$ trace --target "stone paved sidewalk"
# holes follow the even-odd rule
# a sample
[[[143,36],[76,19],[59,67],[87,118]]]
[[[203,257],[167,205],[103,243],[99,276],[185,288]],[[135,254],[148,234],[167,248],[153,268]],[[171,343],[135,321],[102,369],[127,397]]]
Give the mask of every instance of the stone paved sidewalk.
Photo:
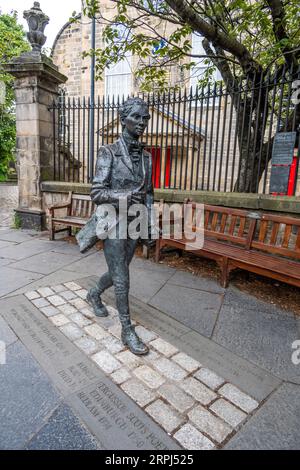
[[[113,288],[103,296],[111,315],[104,319],[95,318],[85,301],[86,291],[106,269],[103,253],[93,251],[81,256],[77,247],[61,240],[49,243],[47,235],[6,229],[0,231],[0,340],[6,344],[6,364],[0,365],[0,449],[7,449],[134,449],[219,448],[242,449],[299,449],[300,392],[300,367],[291,362],[292,342],[300,338],[300,319],[230,287],[226,291],[213,281],[135,257],[131,266],[131,296],[132,314],[139,333],[152,349],[149,357],[137,358],[122,346],[114,302]]]

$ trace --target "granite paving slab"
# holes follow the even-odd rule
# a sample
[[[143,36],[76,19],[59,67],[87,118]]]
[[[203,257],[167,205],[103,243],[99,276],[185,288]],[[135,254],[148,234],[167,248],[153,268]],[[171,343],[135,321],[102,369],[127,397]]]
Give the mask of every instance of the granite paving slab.
[[[0,249],[0,257],[17,260],[22,260],[26,258],[29,258],[40,253],[46,252],[51,250],[53,246],[53,242],[49,241],[35,239],[31,239],[31,240],[11,246]],[[63,243],[62,241],[57,243]]]
[[[300,386],[288,383],[284,383],[274,392],[270,398],[250,420],[242,427],[237,435],[226,444],[225,449],[264,450],[300,450],[300,435],[299,431],[300,415]]]
[[[39,235],[37,232],[33,231],[22,230],[12,229],[7,229],[3,230],[0,230],[0,240],[2,240],[12,242],[20,243],[31,240]]]
[[[219,282],[216,280],[208,278],[201,276],[197,276],[187,272],[177,270],[171,278],[169,279],[168,284],[176,285],[190,288],[200,290],[221,294],[225,292],[225,289],[221,287]]]
[[[104,251],[98,251],[87,256],[69,265],[65,269],[74,273],[79,272],[86,275],[86,276],[95,275],[99,276],[105,272],[107,272],[107,266],[103,252]]]
[[[256,308],[256,302],[252,305],[233,302],[230,304],[227,303],[222,306],[213,336],[214,341],[250,361],[270,371],[274,374],[286,380],[292,381],[300,384],[300,370],[299,366],[293,364],[291,360],[292,351],[292,343],[299,338],[299,330],[300,320],[287,313],[273,307],[272,309],[265,309],[264,304],[260,303],[260,308]]]
[[[33,357],[22,344],[18,341],[8,347],[6,354],[6,364],[0,366],[0,449],[22,449],[33,434],[35,434],[43,425],[49,414],[57,407],[61,400],[61,398],[44,372]]]
[[[61,404],[54,412],[47,422],[42,428],[30,441],[26,446],[26,450],[96,450],[102,449],[95,438],[73,412],[70,407],[65,404]]]
[[[11,344],[18,340],[17,336],[14,333],[5,320],[0,316],[0,341],[4,342],[6,346],[6,348]]]
[[[41,278],[43,276],[39,273],[32,272],[17,270],[19,269],[14,269],[10,266],[6,266],[1,268],[0,273],[0,297],[10,293],[23,286],[27,285],[36,280]],[[2,313],[0,310],[0,314]]]
[[[222,303],[222,297],[221,295],[189,288],[178,286],[174,289],[174,286],[167,284],[152,298],[149,304],[161,310],[190,328],[210,338]]]
[[[0,240],[0,249],[7,247],[11,247],[16,245],[16,243],[9,241],[4,241]]]
[[[52,251],[48,251],[45,253],[41,253],[30,257],[25,260],[22,260],[10,265],[16,269],[20,269],[33,272],[41,273],[46,275],[65,267],[77,260],[77,259],[81,257],[79,253],[77,256],[54,252]]]
[[[82,278],[86,278],[86,273],[67,271],[63,269],[59,270],[54,272],[41,278],[37,281],[33,281],[28,287],[24,288],[16,289],[11,295],[18,295],[27,292],[29,287],[33,290],[37,288],[50,285],[54,286],[60,284],[58,283],[70,281]]]

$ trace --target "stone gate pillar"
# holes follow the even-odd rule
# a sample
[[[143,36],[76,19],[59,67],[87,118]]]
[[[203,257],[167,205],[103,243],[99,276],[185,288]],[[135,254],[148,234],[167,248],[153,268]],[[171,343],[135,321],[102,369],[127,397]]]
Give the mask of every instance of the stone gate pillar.
[[[59,86],[66,81],[67,77],[59,73],[58,69],[50,59],[40,52],[46,38],[43,34],[44,27],[48,23],[48,19],[40,9],[37,1],[32,9],[23,14],[28,19],[30,32],[26,34],[32,46],[32,51],[23,54],[4,66],[5,70],[15,77],[14,85],[16,102],[16,112],[17,140],[16,147],[19,193],[19,205],[16,211],[21,223],[21,228],[32,228],[42,231],[45,227],[45,217],[41,189],[41,181],[53,179],[54,165],[53,157],[54,135],[52,112],[49,107],[58,94]]]

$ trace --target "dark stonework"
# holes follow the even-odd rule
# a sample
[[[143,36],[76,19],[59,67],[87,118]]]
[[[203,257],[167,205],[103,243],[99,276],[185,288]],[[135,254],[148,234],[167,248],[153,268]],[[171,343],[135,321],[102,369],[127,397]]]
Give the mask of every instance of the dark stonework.
[[[45,212],[41,211],[41,212],[25,210],[20,209],[16,209],[15,212],[16,216],[19,218],[20,224],[22,229],[30,229],[40,231],[46,230],[46,216]]]

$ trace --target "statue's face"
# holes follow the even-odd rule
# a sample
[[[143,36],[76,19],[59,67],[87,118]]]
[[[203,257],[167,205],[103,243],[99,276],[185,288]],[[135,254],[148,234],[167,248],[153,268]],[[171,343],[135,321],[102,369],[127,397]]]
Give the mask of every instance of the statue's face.
[[[143,134],[148,124],[150,117],[148,109],[145,105],[135,104],[131,111],[127,116],[127,117],[122,120],[122,124],[126,129],[128,133],[132,138],[137,139]]]

